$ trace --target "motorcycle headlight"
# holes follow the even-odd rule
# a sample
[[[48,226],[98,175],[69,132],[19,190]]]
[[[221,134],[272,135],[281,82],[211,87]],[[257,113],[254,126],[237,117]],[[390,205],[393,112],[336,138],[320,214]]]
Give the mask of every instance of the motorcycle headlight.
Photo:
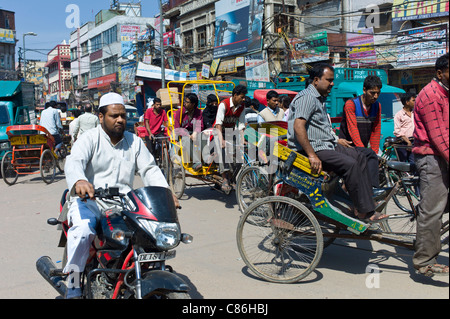
[[[155,238],[157,247],[162,250],[167,250],[175,248],[179,244],[181,237],[181,232],[178,223],[167,223],[154,221],[146,219],[139,219],[144,228]]]

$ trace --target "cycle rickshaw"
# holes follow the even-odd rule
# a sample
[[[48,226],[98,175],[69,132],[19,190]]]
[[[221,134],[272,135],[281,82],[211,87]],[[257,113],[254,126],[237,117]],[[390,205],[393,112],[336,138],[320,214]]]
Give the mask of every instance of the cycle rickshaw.
[[[170,141],[171,145],[170,149],[169,178],[169,183],[175,195],[179,198],[183,195],[186,186],[197,186],[210,185],[217,189],[221,188],[222,178],[219,173],[219,165],[215,159],[215,153],[205,153],[206,148],[213,149],[211,139],[214,133],[213,129],[207,129],[202,132],[201,141],[203,145],[198,145],[202,154],[203,161],[201,168],[195,169],[191,160],[185,155],[189,153],[183,146],[180,136],[177,136],[174,128],[175,114],[177,110],[172,102],[172,98],[170,95],[171,103],[171,107],[168,113],[169,121]],[[203,98],[206,99],[205,92],[215,94],[219,103],[223,98],[230,97],[235,84],[230,81],[197,80],[195,81],[172,81],[167,84],[169,93],[181,95],[180,102],[180,109],[183,109],[184,96],[188,93],[200,88],[199,101],[204,103]],[[245,153],[242,149],[231,163],[231,184],[235,180],[242,164],[248,161],[245,157]],[[186,183],[186,176],[196,179],[200,183]],[[241,149],[238,144],[231,146]],[[178,90],[173,90],[174,87],[182,87]],[[240,155],[240,159],[236,159]]]
[[[352,216],[353,206],[348,195],[343,189],[339,177],[331,173],[312,174],[308,158],[284,146],[277,138],[284,132],[282,128],[272,124],[263,129],[254,125],[247,126],[245,134],[255,143],[260,142],[263,137],[274,140],[269,151],[277,171],[273,172],[260,168],[259,180],[255,181],[253,192],[260,192],[260,197],[245,209],[237,226],[236,238],[239,251],[244,262],[257,276],[270,282],[285,283],[292,283],[300,281],[309,275],[319,263],[324,249],[337,238],[371,240],[413,249],[415,237],[415,233],[402,227],[416,217],[417,213],[413,205],[409,214],[405,212],[392,214],[386,211],[388,201],[399,189],[406,187],[403,180],[397,181],[393,187],[386,189],[386,193],[381,199],[381,204],[377,206],[377,211],[384,211],[390,217],[377,224],[366,223]],[[385,162],[389,169],[406,172],[411,169],[409,163]],[[447,217],[441,228],[441,246],[448,245],[448,212]]]
[[[36,174],[40,174],[45,183],[49,184],[53,182],[56,174],[56,167],[63,173],[65,158],[67,152],[64,144],[60,151],[60,155],[56,154],[54,150],[55,146],[55,141],[53,137],[44,127],[37,125],[17,125],[7,127],[6,133],[12,146],[12,151],[7,152],[3,158],[1,164],[1,171],[3,179],[9,185],[15,184],[19,175]]]

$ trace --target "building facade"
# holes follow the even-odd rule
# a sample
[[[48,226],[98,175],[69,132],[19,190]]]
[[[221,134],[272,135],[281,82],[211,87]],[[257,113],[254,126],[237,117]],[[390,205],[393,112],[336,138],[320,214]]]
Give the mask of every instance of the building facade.
[[[233,78],[244,78],[248,80],[269,81],[280,74],[293,73],[304,73],[315,63],[326,62],[338,67],[363,68],[381,68],[386,70],[392,83],[409,91],[417,92],[428,82],[433,73],[432,64],[438,55],[448,52],[448,25],[449,1],[369,0],[354,1],[346,0],[169,0],[164,7],[164,18],[170,20],[170,27],[164,32],[177,31],[180,36],[179,45],[168,48],[174,59],[176,69],[186,71],[200,71],[205,63],[211,67],[218,64],[217,70],[209,75]],[[251,38],[261,40],[250,43]]]
[[[11,11],[5,10],[0,9],[0,80],[17,80],[18,76],[15,67],[15,55],[16,43],[15,18],[15,13]]]
[[[69,99],[69,96],[72,90],[72,81],[70,63],[70,46],[64,42],[58,45],[47,54],[47,62],[45,66],[49,69],[47,74],[48,80],[48,93],[46,97],[46,101],[65,101]]]
[[[87,23],[71,33],[70,42],[72,78],[74,84],[73,103],[78,103],[89,100],[95,104],[101,95],[110,91],[122,92],[127,100],[134,97],[130,90],[134,92],[134,79],[122,78],[128,68],[134,68],[137,60],[137,45],[140,35],[145,32],[154,25],[154,18],[145,18],[140,16],[140,8],[130,8],[102,10],[96,15],[96,21]]]

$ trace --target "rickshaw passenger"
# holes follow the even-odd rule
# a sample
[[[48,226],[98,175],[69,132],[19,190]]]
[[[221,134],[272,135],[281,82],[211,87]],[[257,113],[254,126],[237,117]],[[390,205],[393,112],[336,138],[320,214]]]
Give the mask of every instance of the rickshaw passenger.
[[[55,152],[58,152],[61,147],[63,142],[60,133],[63,129],[59,111],[55,108],[57,104],[54,100],[49,102],[45,103],[45,109],[42,111],[40,119],[40,125],[47,129],[47,130],[53,137],[55,141]]]
[[[206,105],[202,113],[203,123],[203,128],[205,129],[212,128],[216,118],[218,107],[218,99],[216,95],[214,94],[210,94],[207,96],[207,100]]]
[[[253,124],[257,123],[257,119],[259,114],[258,108],[260,103],[257,99],[251,99],[248,97],[246,97],[246,108],[244,112],[245,112],[245,123],[248,124]]]
[[[147,109],[144,116],[144,120],[145,126],[149,135],[150,142],[148,146],[150,151],[155,158],[159,157],[160,147],[154,137],[161,137],[165,136],[165,134],[161,127],[163,124],[166,128],[168,125],[168,118],[166,112],[162,107],[161,101],[158,97],[153,100],[153,107]]]
[[[215,146],[216,150],[221,148],[221,152],[218,152],[219,158],[219,171],[223,177],[222,190],[226,193],[230,193],[231,189],[228,177],[228,173],[230,170],[229,164],[226,159],[225,152],[226,143],[224,137],[225,129],[233,130],[238,129],[243,135],[243,131],[245,128],[245,118],[244,107],[245,97],[248,91],[246,87],[242,85],[238,85],[233,89],[231,97],[223,100],[219,105],[214,127],[217,135],[215,139]]]
[[[280,98],[280,102],[282,110],[283,108],[284,114],[283,121],[287,122],[289,114],[289,107],[292,100],[288,95],[281,95]]]
[[[284,110],[279,107],[279,95],[275,90],[271,90],[267,92],[266,97],[267,103],[267,107],[262,110],[257,117],[258,123],[261,123],[271,121],[282,121],[284,117]]]
[[[352,147],[342,145],[332,133],[332,129],[325,106],[325,101],[334,84],[334,67],[324,64],[314,66],[310,72],[311,84],[304,90],[297,94],[291,104],[291,110],[288,122],[288,144],[290,148],[300,151],[308,157],[312,173],[320,173],[323,169],[333,171],[338,175],[343,177],[347,190],[355,206],[355,216],[369,223],[378,222],[388,216],[377,212],[376,213],[372,189],[367,169],[367,162],[365,156]]]
[[[181,139],[183,150],[183,162],[188,163],[191,159],[190,153],[192,155],[193,164],[192,168],[196,171],[202,168],[201,155],[201,133],[203,129],[203,121],[202,112],[198,107],[198,98],[196,94],[192,93],[187,93],[184,99],[183,106],[184,107],[177,110],[174,116],[174,132],[177,138],[181,135]]]

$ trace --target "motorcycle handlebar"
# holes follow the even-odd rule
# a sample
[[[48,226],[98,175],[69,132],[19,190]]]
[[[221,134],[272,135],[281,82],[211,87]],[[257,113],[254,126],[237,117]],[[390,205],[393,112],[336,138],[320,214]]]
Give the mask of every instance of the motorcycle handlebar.
[[[114,199],[114,197],[118,197],[122,198],[126,196],[126,194],[120,193],[118,187],[111,187],[101,188],[102,187],[95,189],[94,193],[94,197],[96,198],[103,199]],[[89,199],[89,195],[87,194],[86,194],[84,199],[82,200],[86,200]],[[183,208],[179,205],[176,206],[177,210]]]
[[[112,199],[115,197],[123,197],[126,195],[119,192],[119,188],[117,187],[111,187],[101,188],[101,187],[94,190],[94,196],[95,198],[106,199]],[[84,200],[89,199],[89,195],[87,193],[84,198]]]

